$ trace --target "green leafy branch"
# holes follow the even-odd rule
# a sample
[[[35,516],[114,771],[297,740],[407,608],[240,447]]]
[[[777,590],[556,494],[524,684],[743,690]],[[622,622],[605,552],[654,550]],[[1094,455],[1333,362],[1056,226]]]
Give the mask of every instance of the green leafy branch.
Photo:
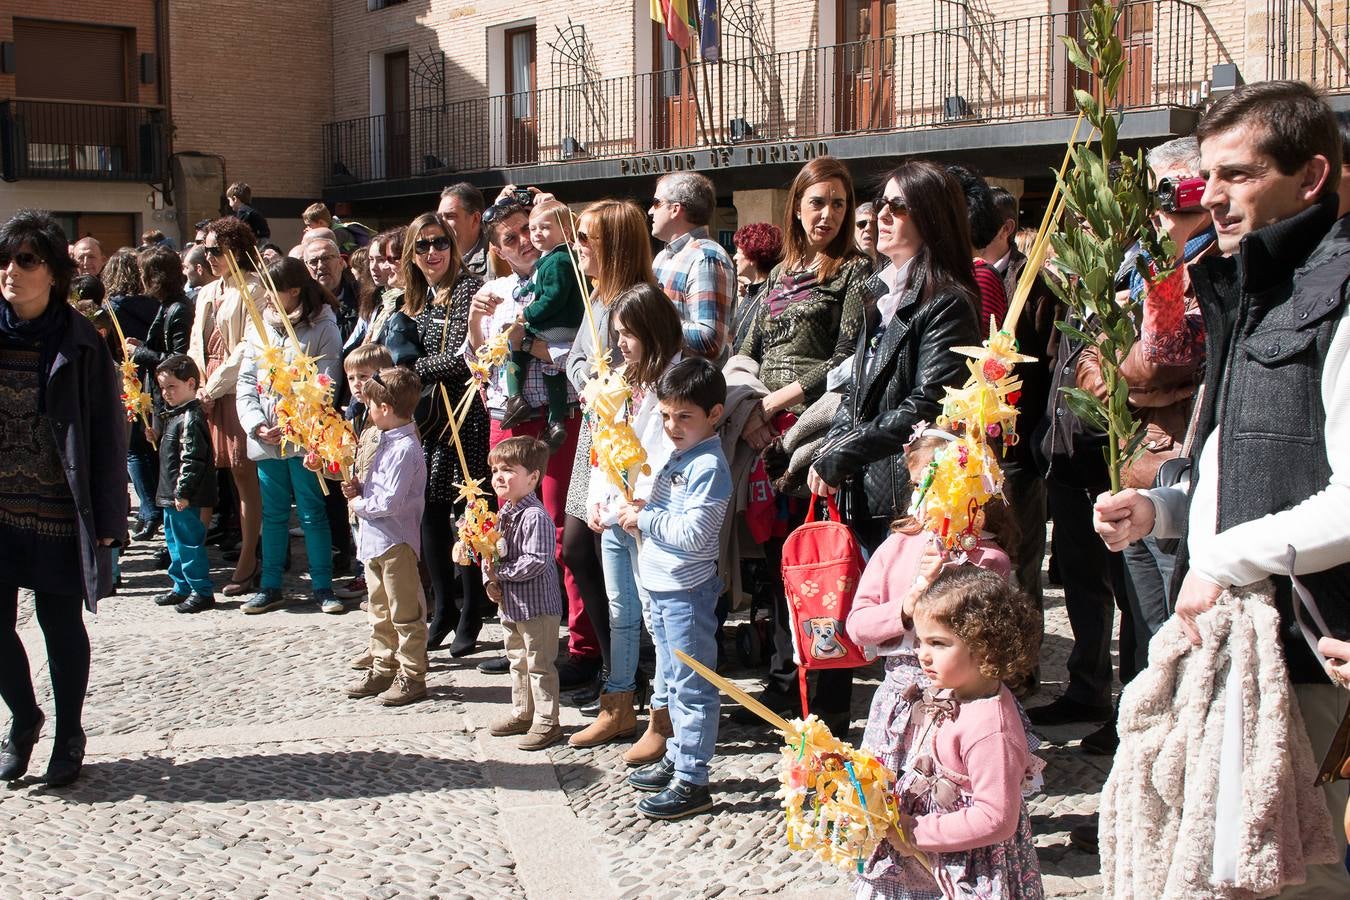
[[[1114,283],[1129,248],[1138,241],[1147,257],[1159,262],[1174,259],[1174,246],[1154,227],[1155,199],[1151,176],[1142,150],[1132,155],[1117,152],[1117,136],[1122,114],[1111,109],[1128,62],[1116,26],[1124,5],[1117,7],[1108,0],[1097,0],[1085,11],[1082,44],[1070,36],[1063,37],[1070,62],[1092,76],[1093,91],[1075,89],[1075,104],[1099,138],[1095,150],[1090,139],[1073,147],[1071,169],[1058,179],[1071,220],[1051,238],[1063,280],[1049,279],[1051,288],[1075,315],[1075,322],[1056,321],[1056,327],[1067,336],[1097,349],[1106,396],[1104,400],[1079,387],[1061,388],[1072,411],[1087,425],[1109,436],[1105,452],[1113,494],[1121,489],[1121,470],[1141,453],[1145,436],[1128,405],[1129,388],[1119,371],[1136,339],[1140,312],[1138,300],[1117,300]],[[1161,271],[1151,277],[1142,253],[1136,264],[1140,274],[1153,281],[1167,273]]]

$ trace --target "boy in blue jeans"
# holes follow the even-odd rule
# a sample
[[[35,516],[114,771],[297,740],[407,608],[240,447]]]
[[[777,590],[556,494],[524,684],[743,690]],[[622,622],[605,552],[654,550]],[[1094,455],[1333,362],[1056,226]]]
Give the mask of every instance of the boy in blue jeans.
[[[726,398],[726,383],[720,372],[704,358],[688,358],[668,368],[655,386],[665,433],[676,449],[656,477],[648,499],[623,506],[618,523],[640,539],[639,578],[650,594],[652,638],[660,648],[673,732],[663,759],[633,772],[628,781],[635,788],[655,794],[638,803],[639,812],[653,819],[677,819],[710,810],[709,763],[715,749],[720,705],[718,690],[677,658],[673,651],[678,649],[712,669],[717,665],[716,605],[723,586],[717,574],[720,532],[732,491],[732,480],[716,429]]]
[[[201,515],[202,508],[214,507],[218,499],[212,444],[205,415],[196,397],[201,375],[194,361],[186,355],[178,354],[167,358],[155,369],[164,404],[163,431],[159,441],[159,480],[155,498],[156,505],[162,508],[165,539],[171,562],[168,571],[174,588],[154,600],[158,606],[173,605],[178,613],[197,613],[215,606],[214,591],[205,544],[206,528]]]

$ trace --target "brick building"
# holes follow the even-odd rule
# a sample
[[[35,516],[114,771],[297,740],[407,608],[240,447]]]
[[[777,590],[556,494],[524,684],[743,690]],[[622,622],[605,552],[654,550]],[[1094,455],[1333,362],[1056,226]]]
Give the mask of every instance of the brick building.
[[[441,185],[463,179],[491,189],[508,182],[553,186],[571,201],[610,195],[648,198],[656,173],[687,168],[704,171],[717,183],[723,206],[719,227],[780,216],[785,186],[805,158],[825,152],[845,158],[869,193],[875,176],[901,155],[968,161],[1026,198],[1032,208],[1046,193],[1072,124],[1072,88],[1086,84],[1069,65],[1059,37],[1076,33],[1085,0],[1010,0],[996,5],[959,0],[720,0],[720,61],[687,61],[649,18],[649,0],[582,0],[564,5],[486,0],[451,3],[416,0],[333,0],[334,106],[338,118],[324,126],[324,195],[364,221],[397,221],[431,206]],[[1119,26],[1132,63],[1121,95],[1125,147],[1189,133],[1205,100],[1239,80],[1297,76],[1327,89],[1340,109],[1350,106],[1350,5],[1343,0],[1131,0]]]
[[[225,183],[242,179],[253,187],[256,206],[273,221],[273,238],[283,243],[299,233],[298,211],[319,195],[323,136],[318,124],[332,118],[330,33],[326,16],[315,19],[315,3],[283,0],[226,7],[197,0],[91,0],[76,5],[55,0],[29,0],[0,11],[0,195],[0,220],[23,206],[56,211],[71,237],[94,234],[108,249],[137,243],[142,230],[156,228],[179,240],[198,219],[221,214]]]

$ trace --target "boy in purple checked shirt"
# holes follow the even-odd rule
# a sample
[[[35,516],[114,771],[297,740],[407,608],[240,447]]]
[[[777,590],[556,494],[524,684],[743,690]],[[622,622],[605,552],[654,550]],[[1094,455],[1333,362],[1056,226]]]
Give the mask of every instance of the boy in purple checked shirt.
[[[495,562],[483,562],[483,573],[489,596],[498,604],[512,680],[512,712],[491,723],[488,731],[495,736],[524,735],[518,745],[523,750],[541,750],[562,739],[558,716],[559,679],[554,660],[559,648],[559,628],[562,611],[562,597],[556,562],[556,526],[535,492],[551,455],[547,444],[537,439],[521,436],[502,440],[489,453],[493,488],[499,500],[498,527],[507,549]]]
[[[371,637],[369,648],[372,667],[345,689],[349,698],[376,696],[387,706],[400,706],[426,698],[427,649],[426,605],[418,570],[426,473],[425,459],[417,429],[411,418],[422,393],[420,379],[408,369],[392,366],[375,373],[363,388],[368,421],[381,431],[365,482],[354,476],[341,489],[359,523],[357,554],[365,564]]]

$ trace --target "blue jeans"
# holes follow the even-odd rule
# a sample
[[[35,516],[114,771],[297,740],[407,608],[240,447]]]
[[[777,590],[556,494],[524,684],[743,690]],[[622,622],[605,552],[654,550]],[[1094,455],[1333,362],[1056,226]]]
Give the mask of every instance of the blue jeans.
[[[610,676],[604,687],[605,692],[635,691],[641,637],[639,622],[645,622],[648,632],[652,633],[650,594],[637,581],[638,549],[636,539],[618,526],[611,526],[601,535],[601,559],[610,619]],[[667,707],[667,691],[663,670],[664,649],[656,643],[656,672],[652,685],[651,706]]]
[[[162,521],[162,509],[156,505],[155,496],[158,483],[159,464],[157,455],[150,453],[127,453],[127,469],[130,480],[137,496],[138,506],[137,518],[141,524],[158,523]]]
[[[715,750],[720,706],[718,690],[677,658],[672,651],[678,649],[711,669],[717,664],[716,605],[721,589],[720,580],[715,577],[693,588],[676,591],[650,591],[653,638],[658,651],[658,661],[664,668],[664,678],[674,736],[667,740],[666,760],[673,762],[676,774],[686,782],[702,786],[709,782],[709,763]]]
[[[213,596],[214,590],[205,543],[206,526],[201,522],[201,508],[191,507],[181,511],[170,507],[163,509],[163,523],[165,540],[171,561],[168,573],[172,581],[174,592],[183,595],[195,593],[205,596]]]
[[[305,468],[299,456],[286,459],[260,460],[257,465],[262,499],[262,567],[261,586],[265,589],[281,587],[284,562],[289,539],[289,516],[293,499],[304,536],[313,590],[330,589],[332,584],[332,542],[324,499],[315,473]]]

